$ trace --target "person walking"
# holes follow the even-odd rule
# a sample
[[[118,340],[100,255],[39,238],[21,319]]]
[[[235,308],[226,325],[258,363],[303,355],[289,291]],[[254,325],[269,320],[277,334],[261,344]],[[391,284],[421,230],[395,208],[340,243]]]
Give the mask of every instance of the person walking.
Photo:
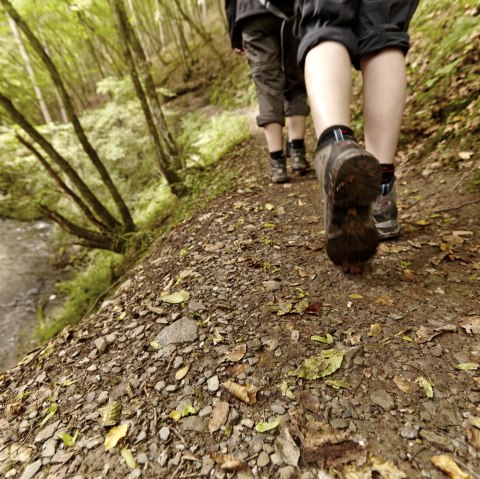
[[[324,196],[326,251],[331,260],[346,272],[361,273],[363,263],[375,254],[379,240],[397,237],[400,233],[395,194],[395,172],[394,161],[400,130],[406,95],[406,74],[404,57],[409,48],[408,26],[418,4],[418,0],[299,0],[300,29],[299,63],[304,66],[305,80],[315,129],[318,140],[314,163]],[[363,80],[364,129],[365,149],[360,147],[350,126],[350,107],[352,83],[352,65],[361,71]]]
[[[245,54],[255,86],[259,109],[257,120],[258,126],[263,128],[269,153],[271,169],[271,182],[276,183],[284,183],[288,181],[286,156],[291,157],[291,168],[293,173],[303,175],[309,170],[305,149],[305,121],[309,111],[303,73],[297,62],[298,39],[294,35],[292,18],[294,0],[285,0],[280,2],[279,6],[273,6],[264,0],[226,0],[225,6],[232,46],[237,53]],[[288,137],[285,152],[284,145],[283,128],[287,123]]]

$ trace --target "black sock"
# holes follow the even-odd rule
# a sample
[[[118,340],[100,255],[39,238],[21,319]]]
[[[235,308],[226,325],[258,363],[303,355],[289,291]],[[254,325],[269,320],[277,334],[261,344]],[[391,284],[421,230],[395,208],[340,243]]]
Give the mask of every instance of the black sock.
[[[317,148],[320,148],[324,144],[332,140],[339,142],[340,141],[350,140],[357,141],[353,132],[349,127],[342,125],[334,125],[324,130],[319,139],[317,143]]]
[[[280,160],[284,158],[284,154],[283,150],[277,150],[279,151],[270,152],[269,154],[271,159],[274,160]]]
[[[382,169],[382,184],[386,184],[388,183],[394,178],[395,174],[395,166],[392,164],[380,164],[380,165]]]
[[[304,139],[295,139],[293,140],[288,142],[289,147],[295,149],[301,149],[305,147],[305,144]]]

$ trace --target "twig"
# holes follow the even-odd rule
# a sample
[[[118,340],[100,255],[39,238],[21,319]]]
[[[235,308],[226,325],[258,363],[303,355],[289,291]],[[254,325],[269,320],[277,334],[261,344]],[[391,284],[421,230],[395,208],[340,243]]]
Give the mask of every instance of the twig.
[[[433,211],[434,214],[443,213],[443,212],[447,212],[463,208],[463,207],[478,203],[479,201],[480,203],[480,197],[479,199],[473,200],[456,206],[448,207],[436,210]]]

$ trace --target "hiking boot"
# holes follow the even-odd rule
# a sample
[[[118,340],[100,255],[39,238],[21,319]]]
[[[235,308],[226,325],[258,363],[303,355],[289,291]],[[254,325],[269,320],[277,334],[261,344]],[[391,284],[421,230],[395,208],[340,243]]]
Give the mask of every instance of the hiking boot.
[[[398,212],[396,204],[395,177],[393,177],[389,183],[381,184],[380,193],[374,202],[371,206],[371,213],[374,219],[380,240],[384,240],[394,238],[400,236],[401,227],[398,222]]]
[[[284,183],[288,181],[286,162],[285,156],[279,159],[274,159],[270,158],[271,170],[271,181],[274,183]]]
[[[287,142],[286,152],[286,156],[291,158],[291,167],[293,172],[299,175],[304,175],[310,170],[310,166],[306,158],[306,154],[305,147],[299,148],[294,148],[291,142]]]
[[[371,203],[376,199],[380,187],[381,177],[381,169],[375,157],[363,149],[354,140],[330,141],[318,149],[314,161],[316,171],[324,196],[326,249],[328,255],[334,264],[341,265],[345,272],[357,273],[361,272],[363,262],[367,260],[375,254],[379,239],[374,220],[370,212]]]

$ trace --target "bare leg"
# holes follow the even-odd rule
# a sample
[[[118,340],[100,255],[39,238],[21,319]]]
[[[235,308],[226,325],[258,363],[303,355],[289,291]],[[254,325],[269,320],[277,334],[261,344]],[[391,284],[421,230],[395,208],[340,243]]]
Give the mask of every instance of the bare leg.
[[[306,120],[305,116],[298,115],[287,117],[288,137],[289,141],[295,140],[299,140],[304,139],[305,133],[305,120]]]
[[[364,83],[364,113],[366,149],[376,157],[380,163],[393,164],[399,136],[406,95],[406,76],[404,56],[401,50],[396,48],[391,48],[363,58],[361,64]]]
[[[350,126],[350,105],[352,81],[351,62],[347,49],[340,43],[329,41],[325,41],[310,50],[306,57],[305,68],[305,79],[315,130],[318,138],[326,128],[335,125]]]
[[[269,152],[271,152],[283,150],[283,128],[281,124],[277,123],[271,123],[264,126],[264,131],[266,139]]]

